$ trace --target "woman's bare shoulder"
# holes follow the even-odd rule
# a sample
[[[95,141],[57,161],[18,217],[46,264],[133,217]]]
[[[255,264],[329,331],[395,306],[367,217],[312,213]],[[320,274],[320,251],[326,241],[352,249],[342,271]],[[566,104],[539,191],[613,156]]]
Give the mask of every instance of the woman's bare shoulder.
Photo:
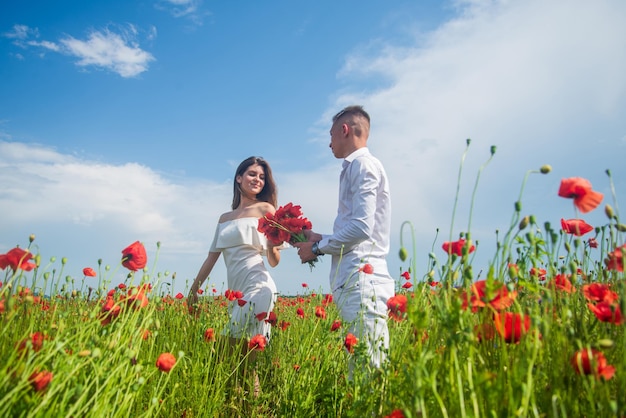
[[[268,213],[275,213],[276,209],[271,203],[267,202],[259,202],[259,204],[257,208],[262,216],[263,216]]]
[[[230,211],[222,214],[219,219],[218,222],[221,223],[229,221],[235,219],[236,217],[235,211]]]

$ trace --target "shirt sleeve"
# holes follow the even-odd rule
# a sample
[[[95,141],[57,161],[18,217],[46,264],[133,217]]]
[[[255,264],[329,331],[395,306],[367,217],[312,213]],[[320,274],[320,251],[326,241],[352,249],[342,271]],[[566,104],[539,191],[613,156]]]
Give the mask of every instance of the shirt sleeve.
[[[215,230],[213,241],[210,247],[209,252],[222,252],[222,249],[217,249],[217,242],[220,230],[220,224],[218,223]]]
[[[346,205],[346,215],[332,235],[323,235],[318,245],[322,253],[338,255],[351,251],[360,244],[372,236],[375,220],[378,188],[381,180],[381,173],[369,158],[356,158],[349,166],[342,181],[346,189],[340,197],[340,205]]]

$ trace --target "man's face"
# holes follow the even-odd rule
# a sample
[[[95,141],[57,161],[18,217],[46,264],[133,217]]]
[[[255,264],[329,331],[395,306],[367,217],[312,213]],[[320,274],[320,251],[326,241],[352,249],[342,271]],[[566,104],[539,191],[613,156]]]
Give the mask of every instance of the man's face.
[[[336,158],[345,158],[344,152],[345,144],[346,140],[343,135],[343,123],[338,121],[333,124],[329,132],[331,137],[329,146],[333,153]]]

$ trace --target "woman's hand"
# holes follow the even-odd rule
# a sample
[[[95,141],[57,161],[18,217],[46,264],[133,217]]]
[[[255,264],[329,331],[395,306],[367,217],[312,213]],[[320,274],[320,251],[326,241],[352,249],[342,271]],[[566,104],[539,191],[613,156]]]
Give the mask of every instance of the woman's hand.
[[[199,316],[198,303],[198,298],[197,289],[195,289],[192,285],[192,287],[189,294],[187,298],[188,309],[190,314],[191,315],[197,318]]]

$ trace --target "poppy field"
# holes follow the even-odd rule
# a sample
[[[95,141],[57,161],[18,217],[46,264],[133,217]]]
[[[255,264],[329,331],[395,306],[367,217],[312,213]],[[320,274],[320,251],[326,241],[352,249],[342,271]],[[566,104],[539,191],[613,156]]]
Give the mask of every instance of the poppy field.
[[[303,285],[301,295],[279,298],[274,311],[259,319],[272,323],[271,342],[259,335],[246,342],[251,351],[245,356],[237,355],[247,347],[230,347],[221,334],[228,321],[228,305],[246,298],[236,288],[219,292],[209,283],[201,290],[198,310],[189,310],[184,293],[169,294],[159,285],[168,274],[149,270],[144,245],[138,241],[123,249],[120,264],[84,267],[83,274],[92,286],[71,287],[62,272],[67,260],[45,262],[28,250],[36,237],[0,256],[0,416],[40,417],[47,416],[218,417],[224,416],[293,417],[467,417],[549,416],[556,417],[626,417],[626,336],[624,332],[626,227],[620,220],[614,195],[612,205],[582,177],[563,179],[554,199],[571,199],[578,217],[562,220],[560,225],[539,224],[535,216],[523,213],[521,199],[516,203],[510,226],[498,240],[497,253],[481,278],[472,263],[476,250],[470,231],[456,232],[460,238],[433,249],[423,266],[416,263],[415,247],[403,241],[413,230],[410,222],[403,223],[399,255],[404,269],[398,276],[396,295],[388,301],[390,337],[389,363],[381,370],[370,370],[357,337],[345,331],[332,297]],[[606,212],[606,224],[591,226],[584,221],[584,215],[596,209]],[[124,283],[110,283],[118,270],[128,271]],[[548,174],[549,165],[532,172]],[[372,268],[364,259],[363,273]],[[356,365],[350,375],[349,363]]]

